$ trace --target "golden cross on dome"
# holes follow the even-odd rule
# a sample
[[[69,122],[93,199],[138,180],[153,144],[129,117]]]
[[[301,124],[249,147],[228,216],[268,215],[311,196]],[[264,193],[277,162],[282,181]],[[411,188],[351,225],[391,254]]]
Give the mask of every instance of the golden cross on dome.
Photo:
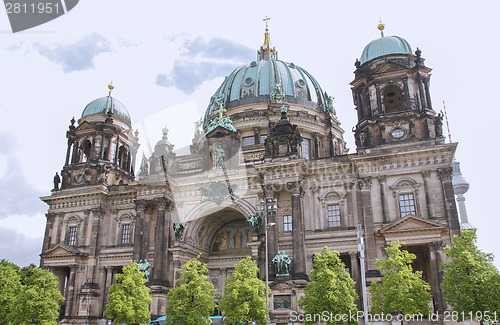
[[[223,114],[227,111],[221,104],[218,109],[215,111],[217,112],[219,116],[218,116],[220,121],[222,121],[223,117]]]
[[[262,20],[265,21],[266,25],[266,31],[268,28],[268,20],[272,19],[266,16],[267,17]]]

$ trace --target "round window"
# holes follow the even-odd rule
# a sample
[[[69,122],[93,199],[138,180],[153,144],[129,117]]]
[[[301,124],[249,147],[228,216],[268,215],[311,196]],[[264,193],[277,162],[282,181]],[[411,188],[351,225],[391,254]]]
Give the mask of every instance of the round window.
[[[253,83],[253,79],[251,77],[247,77],[244,82],[246,86],[251,86]]]
[[[304,88],[306,86],[306,82],[302,79],[299,79],[296,83],[297,86],[301,88]]]
[[[400,128],[396,128],[392,130],[391,135],[395,138],[399,139],[403,137],[405,134],[404,130]]]

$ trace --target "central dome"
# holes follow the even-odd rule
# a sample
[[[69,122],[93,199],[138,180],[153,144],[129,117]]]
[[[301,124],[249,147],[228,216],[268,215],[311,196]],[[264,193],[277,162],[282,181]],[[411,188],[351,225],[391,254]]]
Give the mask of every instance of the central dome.
[[[224,81],[212,97],[204,116],[204,127],[208,124],[214,110],[221,104],[227,109],[249,104],[267,102],[274,99],[279,98],[289,103],[293,103],[326,112],[332,109],[328,95],[324,92],[314,77],[304,69],[292,63],[285,62],[277,59],[277,53],[275,49],[269,49],[269,44],[264,44],[259,53],[259,60],[235,69]],[[266,32],[266,42],[268,41]]]

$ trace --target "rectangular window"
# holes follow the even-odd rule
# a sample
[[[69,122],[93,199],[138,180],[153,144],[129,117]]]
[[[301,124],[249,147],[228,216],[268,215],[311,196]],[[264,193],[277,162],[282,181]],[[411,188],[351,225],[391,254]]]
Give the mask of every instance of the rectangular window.
[[[306,159],[310,159],[311,149],[311,139],[304,138],[302,142],[302,157]]]
[[[122,227],[122,239],[121,243],[124,244],[130,244],[131,226],[130,224],[124,224]]]
[[[402,218],[403,217],[409,214],[417,215],[416,214],[415,202],[413,194],[400,194],[399,197],[400,214]]]
[[[70,227],[69,228],[68,245],[73,246],[77,245],[76,244],[77,232],[77,228],[76,226],[72,226]]]
[[[332,228],[333,227],[339,227],[341,226],[340,219],[340,208],[339,204],[331,204],[327,206],[328,210],[328,226]]]
[[[283,227],[284,231],[292,231],[292,216],[290,215],[285,215],[283,218]]]
[[[247,146],[254,145],[255,143],[255,136],[250,136],[248,137],[243,137],[243,146]]]
[[[263,144],[264,144],[266,139],[267,139],[267,135],[266,134],[262,134],[261,136],[260,134],[260,143]]]
[[[291,309],[291,295],[274,295],[273,299],[274,305],[274,310],[287,310]]]

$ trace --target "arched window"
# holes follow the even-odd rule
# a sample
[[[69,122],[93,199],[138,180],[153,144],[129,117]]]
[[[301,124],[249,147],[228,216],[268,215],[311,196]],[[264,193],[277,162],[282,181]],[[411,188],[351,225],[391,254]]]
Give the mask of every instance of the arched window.
[[[401,90],[398,87],[394,86],[390,86],[384,90],[384,101],[385,113],[394,113],[399,112],[404,110]]]
[[[128,151],[126,147],[122,145],[119,149],[118,158],[118,165],[123,169],[127,169],[127,163]]]
[[[85,140],[81,143],[80,147],[81,153],[81,162],[85,162],[89,160],[90,159],[91,149],[91,143],[89,140]]]

